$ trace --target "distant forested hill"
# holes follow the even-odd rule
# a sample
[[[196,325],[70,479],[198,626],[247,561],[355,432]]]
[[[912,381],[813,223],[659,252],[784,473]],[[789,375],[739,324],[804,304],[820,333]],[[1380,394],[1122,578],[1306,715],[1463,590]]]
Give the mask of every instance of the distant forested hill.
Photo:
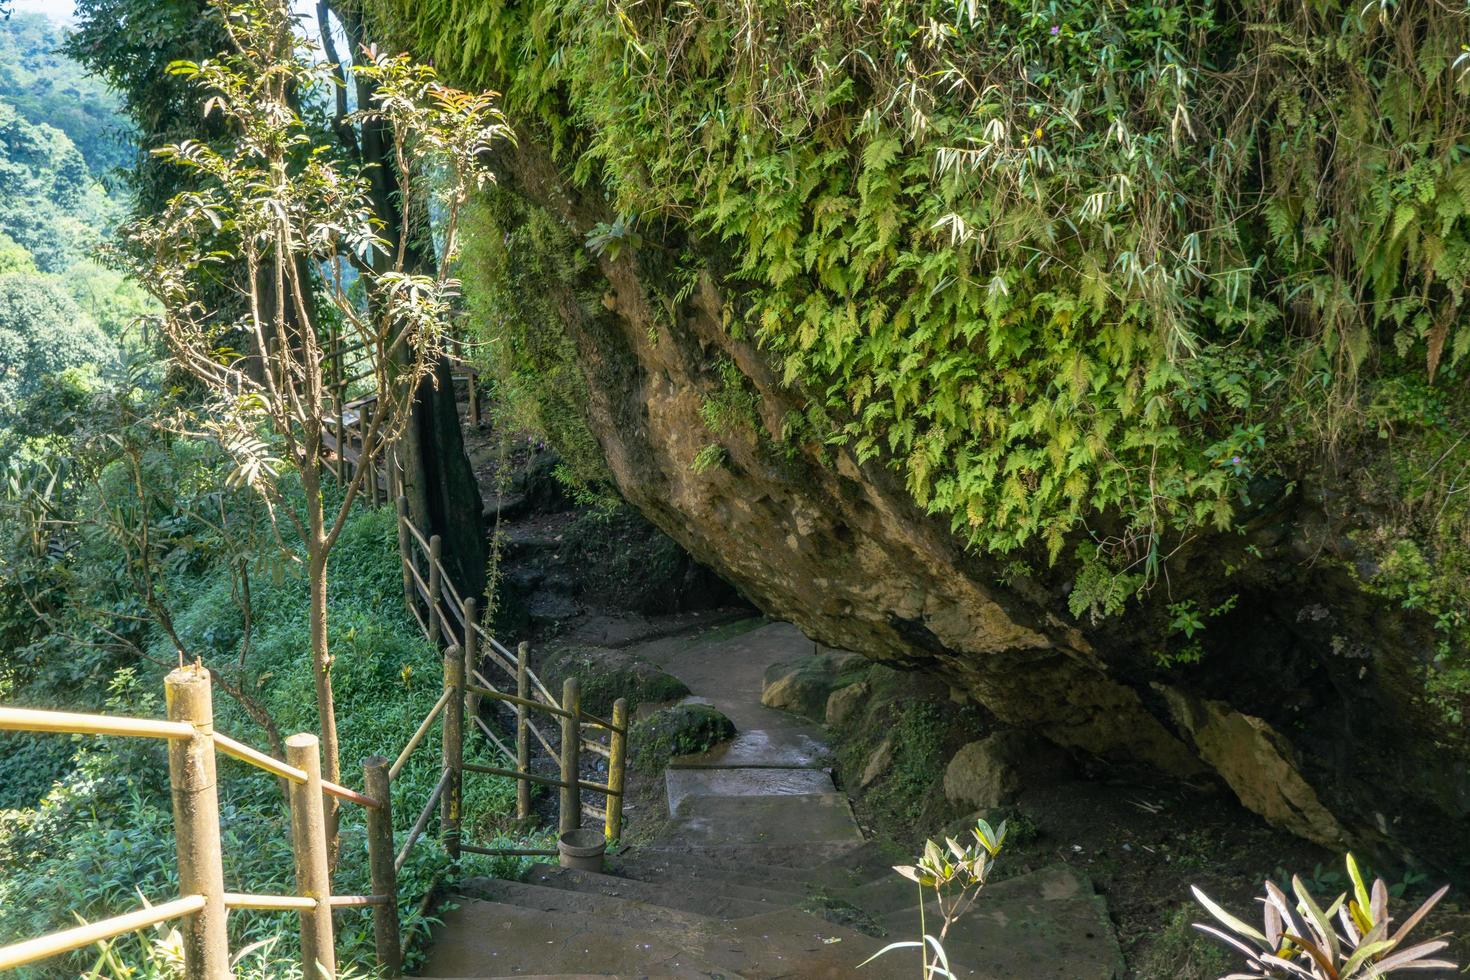
[[[104,177],[116,168],[130,165],[136,151],[126,119],[120,115],[117,96],[101,81],[60,51],[65,38],[65,29],[39,14],[18,14],[0,23],[0,99],[11,105],[22,118],[33,124],[43,124],[61,130],[80,152],[93,176]]]

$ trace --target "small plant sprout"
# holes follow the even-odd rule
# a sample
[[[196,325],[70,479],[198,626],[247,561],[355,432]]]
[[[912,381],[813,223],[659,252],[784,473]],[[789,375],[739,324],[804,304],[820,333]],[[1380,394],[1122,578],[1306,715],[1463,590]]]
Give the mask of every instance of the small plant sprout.
[[[972,905],[985,885],[1006,837],[1006,824],[1003,820],[997,829],[981,818],[972,833],[975,840],[966,847],[953,838],[947,838],[943,849],[933,840],[926,841],[923,854],[914,866],[895,866],[894,871],[918,884],[921,940],[896,942],[886,946],[864,962],[860,967],[892,951],[917,948],[921,954],[921,980],[937,977],[954,979],[943,944],[951,927]],[[931,888],[943,923],[937,936],[928,931],[926,912],[927,890]]]
[[[1446,893],[1448,885],[1439,889],[1395,929],[1388,910],[1389,888],[1380,877],[1368,888],[1351,853],[1345,858],[1352,891],[1341,895],[1324,911],[1298,875],[1291,878],[1296,900],[1294,904],[1274,882],[1265,882],[1264,930],[1258,930],[1224,910],[1197,887],[1191,888],[1195,897],[1223,928],[1196,922],[1193,927],[1217,939],[1245,958],[1245,971],[1228,974],[1227,980],[1372,980],[1410,971],[1458,969],[1455,963],[1432,957],[1450,944],[1443,936],[1406,946],[1407,937]]]

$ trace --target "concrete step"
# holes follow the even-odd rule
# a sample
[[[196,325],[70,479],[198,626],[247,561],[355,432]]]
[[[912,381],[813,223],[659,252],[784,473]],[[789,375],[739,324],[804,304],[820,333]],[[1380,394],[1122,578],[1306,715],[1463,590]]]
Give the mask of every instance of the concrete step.
[[[806,845],[818,844],[857,845],[864,841],[845,794],[830,792],[779,796],[689,796],[681,800],[678,813],[661,832],[660,837],[692,846],[746,844]]]
[[[521,977],[537,975],[661,976],[681,978],[848,980],[861,962],[881,948],[880,941],[791,909],[727,922],[696,917],[681,927],[665,921],[623,921],[572,911],[530,909],[515,905],[467,899],[442,917],[422,977]],[[862,970],[862,976],[874,980],[910,980],[913,966],[885,958]]]
[[[775,891],[769,888],[734,885],[724,880],[680,879],[659,883],[612,875],[566,869],[550,865],[534,865],[526,878],[528,883],[550,888],[605,895],[722,919],[738,918],[799,905],[806,898],[804,894]]]
[[[689,800],[705,797],[769,797],[837,793],[830,774],[822,769],[792,768],[721,768],[669,769],[666,773],[666,789],[670,815],[680,816],[680,806]]]
[[[740,980],[744,975],[701,958],[680,930],[629,927],[580,912],[547,911],[465,898],[455,910],[444,913],[441,926],[435,929],[429,956],[418,976],[438,978],[577,977],[664,977],[673,980]]]
[[[630,896],[612,895],[592,890],[585,891],[551,887],[533,882],[509,881],[491,878],[472,878],[459,883],[455,889],[456,894],[479,901],[499,903],[542,912],[584,914],[590,919],[614,922],[634,922],[671,929],[700,928],[711,916],[661,905],[644,903]]]

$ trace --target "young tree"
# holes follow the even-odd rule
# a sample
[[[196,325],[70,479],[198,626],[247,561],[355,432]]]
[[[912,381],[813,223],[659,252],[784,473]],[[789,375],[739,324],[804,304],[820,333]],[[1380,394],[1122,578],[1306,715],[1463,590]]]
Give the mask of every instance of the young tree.
[[[290,12],[281,0],[247,0],[220,6],[232,51],[211,61],[175,64],[170,71],[194,79],[210,93],[204,112],[223,121],[230,137],[221,149],[196,141],[167,146],[154,153],[192,172],[192,187],[126,231],[140,281],[164,305],[158,327],[173,360],[209,392],[215,436],[236,460],[234,479],[255,489],[302,541],[311,599],[311,651],[327,779],[340,779],[328,640],[327,565],[345,517],[373,470],[359,466],[329,506],[324,483],[331,455],[323,434],[335,410],[326,372],[335,335],[361,348],[378,396],[362,419],[360,456],[368,460],[400,437],[413,411],[415,394],[442,358],[458,283],[449,274],[456,247],[459,212],[471,192],[490,178],[480,156],[508,131],[490,96],[460,92],[440,84],[431,68],[373,52],[352,70],[373,82],[373,99],[353,119],[386,127],[394,138],[393,165],[405,217],[389,240],[369,198],[373,175],[340,159],[303,119],[301,109],[340,83],[337,66],[319,62],[295,31]],[[441,253],[432,270],[415,269],[411,261],[413,225],[427,222],[429,202],[436,201]],[[243,316],[221,315],[209,302],[221,266],[242,265]],[[299,476],[306,501],[300,511],[282,494],[281,475],[288,467]]]

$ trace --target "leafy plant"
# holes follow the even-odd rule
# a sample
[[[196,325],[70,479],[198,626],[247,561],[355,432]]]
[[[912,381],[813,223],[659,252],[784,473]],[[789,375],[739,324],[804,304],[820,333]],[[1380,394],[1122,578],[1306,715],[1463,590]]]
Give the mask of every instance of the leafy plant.
[[[890,952],[902,949],[918,949],[921,954],[921,980],[937,976],[955,980],[943,943],[952,925],[973,905],[987,881],[1006,838],[1006,822],[993,829],[985,819],[980,819],[972,833],[974,841],[963,846],[955,838],[947,838],[943,849],[933,840],[928,840],[916,866],[895,866],[896,872],[918,885],[921,940],[892,942],[863,962],[860,967]],[[932,890],[943,923],[937,935],[931,934],[926,923],[927,889]]]
[[[1441,938],[1405,945],[1410,933],[1448,891],[1448,885],[1439,889],[1395,929],[1388,907],[1390,889],[1380,877],[1368,888],[1351,853],[1345,859],[1351,888],[1324,910],[1298,876],[1291,879],[1295,903],[1273,882],[1266,882],[1263,929],[1258,930],[1224,910],[1197,887],[1191,888],[1195,897],[1223,928],[1196,922],[1195,928],[1216,938],[1244,957],[1247,971],[1229,975],[1240,980],[1352,980],[1384,977],[1398,972],[1457,969],[1455,963],[1433,957],[1450,944]]]

